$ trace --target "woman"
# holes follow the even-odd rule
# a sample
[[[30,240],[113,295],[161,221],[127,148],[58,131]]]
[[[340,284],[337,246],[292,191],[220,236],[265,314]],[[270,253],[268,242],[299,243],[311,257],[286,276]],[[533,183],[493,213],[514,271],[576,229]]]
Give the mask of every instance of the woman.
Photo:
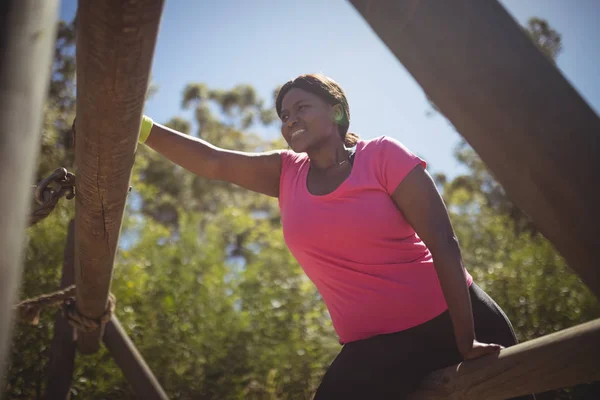
[[[281,131],[291,150],[256,153],[245,153],[223,149],[157,124],[144,116],[139,140],[179,165],[203,177],[226,181],[279,199],[284,237],[289,248],[324,299],[343,347],[323,378],[314,399],[401,399],[413,390],[422,377],[437,369],[498,351],[517,342],[510,323],[496,304],[476,285],[462,264],[460,252],[445,206],[431,178],[425,169],[426,164],[397,141],[386,137],[365,141],[348,132],[350,117],[349,108],[344,92],[333,79],[310,73],[289,81],[281,88],[276,101],[276,110],[282,122]]]

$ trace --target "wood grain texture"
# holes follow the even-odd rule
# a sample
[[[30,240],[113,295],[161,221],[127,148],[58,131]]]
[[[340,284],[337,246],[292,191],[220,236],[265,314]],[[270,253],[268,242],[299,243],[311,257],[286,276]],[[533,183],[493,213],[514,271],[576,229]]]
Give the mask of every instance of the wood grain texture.
[[[142,113],[164,0],[79,0],[77,15],[77,56],[76,183],[76,236],[75,245],[77,294],[76,301],[79,313],[91,318],[97,318],[104,312],[110,287],[114,262],[131,175]],[[88,333],[79,333],[78,348],[83,353],[95,352],[99,347],[99,340],[102,333],[98,331]]]
[[[499,355],[493,355],[469,361],[434,372],[423,381],[419,390],[411,395],[410,400],[436,400],[440,399],[461,400],[474,400],[478,399],[501,400],[532,393],[537,393],[600,380],[600,319],[592,321],[502,350]]]

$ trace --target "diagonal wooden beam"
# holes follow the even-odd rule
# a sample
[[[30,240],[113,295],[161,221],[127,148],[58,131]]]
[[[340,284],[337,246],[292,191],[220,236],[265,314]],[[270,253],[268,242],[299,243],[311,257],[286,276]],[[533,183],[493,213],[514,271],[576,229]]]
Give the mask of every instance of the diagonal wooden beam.
[[[79,0],[77,15],[77,60],[76,181],[75,251],[76,263],[76,303],[79,312],[88,318],[98,318],[105,311],[112,277],[113,267],[131,175],[142,113],[164,0]],[[79,332],[78,347],[83,354],[97,351],[102,332],[98,330],[90,333]]]
[[[150,400],[168,400],[168,396],[131,340],[120,323],[117,317],[113,315],[111,321],[107,324],[103,339],[105,345],[110,352],[116,364],[120,367],[121,371],[139,399]]]
[[[504,188],[512,201],[530,216],[541,232],[552,242],[574,270],[599,298],[600,296],[600,266],[597,255],[597,248],[600,241],[600,208],[597,204],[596,186],[600,179],[600,119],[551,62],[535,46],[523,30],[496,0],[466,0],[458,1],[418,0],[349,0],[459,132],[477,152]]]
[[[477,400],[481,399],[492,400],[500,400],[567,387],[586,382],[600,381],[600,319],[592,321],[502,350],[499,355],[492,355],[466,362],[434,372],[422,383],[420,389],[409,397],[409,400]]]
[[[58,8],[58,0],[2,0],[0,6],[0,187],[4,189],[0,198],[0,382],[4,378],[12,325],[11,317],[21,279],[23,243],[31,196],[31,188],[38,151],[43,108],[47,93],[56,33],[56,23]]]

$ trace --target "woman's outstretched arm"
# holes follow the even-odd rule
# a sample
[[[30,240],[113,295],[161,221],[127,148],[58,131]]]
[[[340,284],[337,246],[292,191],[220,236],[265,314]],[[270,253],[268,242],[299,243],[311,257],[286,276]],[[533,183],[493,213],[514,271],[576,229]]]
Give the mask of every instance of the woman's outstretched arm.
[[[201,139],[184,134],[160,124],[154,123],[145,144],[178,165],[202,177],[229,182],[253,191],[275,197],[279,196],[279,182],[281,167],[281,157],[279,151],[256,153],[243,152],[219,148]]]

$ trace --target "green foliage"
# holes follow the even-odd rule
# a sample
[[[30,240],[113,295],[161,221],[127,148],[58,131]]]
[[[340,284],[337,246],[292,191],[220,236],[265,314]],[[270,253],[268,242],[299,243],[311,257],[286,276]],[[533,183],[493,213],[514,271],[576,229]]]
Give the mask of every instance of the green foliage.
[[[559,54],[562,50],[562,39],[560,34],[551,27],[547,21],[537,18],[530,18],[527,23],[526,32],[539,49],[553,62],[555,62]]]
[[[463,189],[449,189],[444,196],[450,209],[453,225],[460,242],[465,265],[482,288],[492,296],[505,311],[513,323],[516,333],[522,342],[596,318],[600,316],[600,306],[591,292],[569,268],[550,243],[541,234],[519,233],[511,219],[486,206],[484,195],[473,194]]]
[[[133,190],[127,206],[111,291],[117,296],[117,316],[171,399],[310,399],[327,367],[339,349],[329,316],[319,296],[286,248],[281,229],[277,201],[221,182],[207,181],[179,168],[143,145],[139,147],[132,179]],[[465,145],[456,154],[470,173],[452,180],[438,179],[460,241],[466,265],[476,280],[507,311],[521,340],[527,340],[586,321],[600,316],[599,303],[570,270],[554,249],[514,207],[475,153]],[[194,122],[176,116],[166,124],[182,132],[199,136],[221,147],[251,151],[281,148],[281,141],[268,142],[249,132],[254,124],[268,124],[274,120],[273,111],[267,108],[251,86],[241,85],[229,90],[215,89],[200,83],[186,86],[181,107],[194,109]],[[61,24],[50,96],[47,103],[38,174],[39,179],[61,165],[73,170],[73,152],[70,128],[74,115],[74,90],[73,25]],[[24,277],[20,298],[27,298],[55,290],[59,285],[67,223],[73,215],[74,203],[63,200],[51,216],[28,230]],[[16,325],[5,394],[6,399],[40,399],[44,389],[54,313],[45,312],[37,326]],[[95,355],[77,357],[72,389],[72,399],[129,399],[134,395],[105,348]],[[549,394],[545,398],[584,399],[583,388]],[[534,25],[542,36],[553,30],[537,21]]]

